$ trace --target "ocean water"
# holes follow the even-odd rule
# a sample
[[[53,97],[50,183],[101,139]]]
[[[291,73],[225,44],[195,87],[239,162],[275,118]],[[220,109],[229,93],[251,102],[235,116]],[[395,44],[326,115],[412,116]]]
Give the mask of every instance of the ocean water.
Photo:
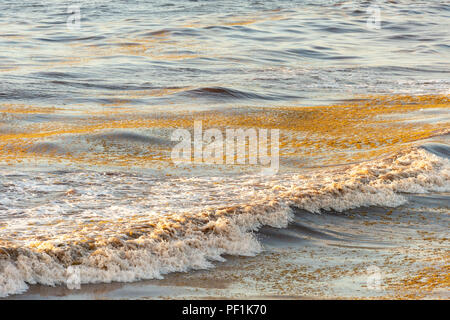
[[[450,159],[449,133],[450,127],[450,3],[446,1],[340,1],[336,0],[298,1],[122,1],[98,0],[84,1],[30,0],[23,3],[7,0],[0,3],[0,297],[24,293],[33,285],[70,286],[74,280],[82,285],[160,279],[178,271],[187,278],[206,268],[210,278],[225,264],[234,260],[236,273],[241,263],[265,265],[262,257],[289,249],[288,261],[297,267],[321,265],[303,258],[320,247],[329,258],[349,253],[352,261],[369,254],[372,266],[388,269],[378,254],[396,253],[419,262],[407,266],[399,260],[384,294],[396,297],[418,296],[417,282],[424,280],[431,295],[448,294]],[[206,130],[212,128],[224,133],[229,129],[279,130],[279,162],[273,175],[261,175],[262,164],[241,164],[173,163],[171,153],[176,144],[171,135],[179,128],[193,134],[196,121]],[[301,295],[366,297],[380,294],[352,289],[314,291],[320,283],[307,273],[297,276],[309,280],[287,290],[266,288],[250,292],[239,290],[239,295]],[[348,287],[348,272],[345,277],[325,280],[340,288]],[[425,282],[423,268],[433,268],[436,282]],[[268,275],[277,281],[283,278],[275,269]],[[343,264],[343,270],[353,270],[354,264]],[[243,262],[235,262],[237,256],[249,257]],[[400,291],[400,283],[410,291]]]

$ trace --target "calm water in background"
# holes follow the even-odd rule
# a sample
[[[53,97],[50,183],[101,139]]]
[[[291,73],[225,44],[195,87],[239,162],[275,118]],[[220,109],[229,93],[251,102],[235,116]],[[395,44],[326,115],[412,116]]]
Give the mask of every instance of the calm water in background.
[[[264,178],[221,171],[205,175],[164,171],[150,164],[120,166],[121,161],[142,153],[142,144],[152,150],[170,148],[170,128],[145,128],[137,121],[162,117],[179,111],[212,110],[220,117],[230,110],[245,114],[254,108],[326,105],[363,95],[424,94],[448,96],[450,85],[450,3],[446,1],[238,1],[83,1],[31,0],[24,3],[6,0],[0,4],[0,196],[0,296],[25,292],[30,284],[65,285],[74,277],[83,283],[126,282],[158,278],[168,273],[213,267],[213,261],[223,261],[223,255],[248,256],[295,247],[284,261],[317,269],[316,262],[303,259],[313,250],[324,249],[323,258],[345,255],[365,270],[365,259],[375,264],[403,248],[418,261],[431,253],[439,257],[448,245],[449,161],[448,135],[417,143],[427,148],[414,149],[392,142],[397,152],[395,159],[367,157],[348,167],[321,168]],[[448,128],[448,103],[430,111],[419,110],[407,121],[426,122]],[[359,290],[315,291],[302,283],[282,294],[362,296]],[[275,266],[265,289],[248,292],[245,284],[237,294],[281,294],[269,286],[281,279]],[[396,224],[370,227],[390,207],[398,207]],[[79,4],[81,17],[80,29],[68,29],[69,6]],[[434,233],[436,242],[415,237],[417,231]],[[352,215],[355,208],[357,219],[341,220],[336,212]],[[370,21],[378,9],[380,13],[380,29]],[[329,159],[338,158],[338,150],[323,149]],[[317,157],[308,166],[329,165]],[[127,127],[104,126],[121,120]],[[72,152],[81,154],[74,159],[63,156]],[[413,251],[418,247],[430,248],[420,253]],[[82,126],[92,124],[95,129],[84,130]],[[413,221],[403,217],[416,212]],[[368,249],[379,248],[381,257]],[[351,254],[347,247],[363,250]],[[267,225],[257,236],[252,232]],[[103,156],[105,163],[92,161]],[[25,144],[31,153],[21,151]],[[344,265],[349,271],[357,265]],[[427,227],[421,226],[426,215]]]
[[[221,1],[212,5],[207,1],[133,1],[29,1],[22,3],[4,0],[0,6],[0,53],[0,99],[5,102],[45,105],[70,105],[79,104],[96,106],[122,99],[135,106],[148,106],[154,104],[181,103],[194,99],[197,106],[221,103],[262,104],[282,104],[311,105],[351,97],[356,94],[381,93],[407,93],[448,92],[450,46],[449,27],[450,4],[446,1],[398,1],[394,2],[346,1]],[[134,90],[180,88],[179,92],[169,97],[134,97]],[[69,5],[79,4],[81,16],[80,30],[69,30],[67,26]],[[380,9],[380,29],[371,28],[371,16]],[[217,92],[205,92],[204,88],[222,88]]]

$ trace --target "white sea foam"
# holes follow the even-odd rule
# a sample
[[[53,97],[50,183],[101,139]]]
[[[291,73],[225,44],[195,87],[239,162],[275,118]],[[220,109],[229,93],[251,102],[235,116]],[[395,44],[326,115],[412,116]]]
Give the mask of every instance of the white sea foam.
[[[450,167],[448,159],[438,157],[420,148],[413,148],[383,159],[337,168],[322,168],[299,175],[283,175],[262,178],[257,176],[196,178],[159,178],[125,174],[73,173],[23,175],[19,178],[9,173],[1,176],[0,221],[0,296],[23,292],[29,284],[61,285],[69,282],[68,267],[79,271],[80,283],[95,283],[117,281],[127,282],[143,279],[159,278],[170,272],[212,267],[212,261],[223,261],[223,254],[238,255],[255,255],[263,249],[253,232],[265,225],[281,228],[286,227],[293,217],[292,207],[316,213],[326,210],[343,211],[357,207],[380,206],[394,207],[407,202],[404,193],[420,193],[432,191],[446,192],[450,190]]]

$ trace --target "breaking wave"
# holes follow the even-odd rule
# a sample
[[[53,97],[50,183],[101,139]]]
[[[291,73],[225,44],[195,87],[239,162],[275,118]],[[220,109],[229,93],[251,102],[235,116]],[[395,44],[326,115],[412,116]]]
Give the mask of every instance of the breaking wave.
[[[255,234],[263,225],[285,229],[293,218],[293,209],[301,209],[317,215],[325,211],[342,212],[353,208],[376,206],[396,207],[407,202],[406,193],[448,192],[450,188],[450,176],[449,147],[445,145],[433,146],[421,148],[409,148],[398,153],[384,158],[342,167],[316,169],[297,175],[281,175],[265,178],[248,176],[232,180],[234,184],[227,187],[227,180],[221,180],[224,192],[231,189],[238,193],[251,185],[253,191],[239,200],[225,202],[216,206],[186,206],[181,210],[159,214],[141,215],[137,217],[118,209],[119,215],[109,208],[113,220],[103,224],[93,223],[74,224],[71,230],[42,237],[42,241],[36,241],[37,236],[28,241],[26,235],[8,240],[0,232],[0,296],[22,293],[27,290],[29,284],[58,285],[70,285],[73,273],[77,274],[81,283],[129,282],[144,279],[161,278],[166,273],[213,267],[213,261],[223,261],[224,254],[246,256],[258,254],[264,249]],[[201,185],[201,181],[191,178],[184,181],[171,182],[172,187],[177,185],[178,191],[185,190],[184,197],[188,197],[188,184]],[[0,205],[5,203],[6,199],[0,198]],[[107,174],[105,179],[113,179]]]

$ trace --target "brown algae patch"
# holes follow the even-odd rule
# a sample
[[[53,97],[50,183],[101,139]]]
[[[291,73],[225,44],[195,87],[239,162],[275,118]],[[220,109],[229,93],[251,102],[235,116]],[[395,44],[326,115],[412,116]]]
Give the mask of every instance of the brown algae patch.
[[[438,109],[445,110],[450,107],[450,98],[446,95],[437,95],[415,96],[397,95],[393,96],[370,96],[337,105],[313,107],[258,108],[232,109],[222,111],[168,112],[163,115],[158,115],[147,113],[131,113],[125,108],[99,114],[88,115],[85,119],[63,122],[58,121],[36,124],[19,124],[26,132],[4,134],[0,135],[0,161],[10,163],[22,160],[71,161],[100,165],[106,163],[119,166],[151,166],[156,161],[166,166],[171,164],[171,145],[145,148],[112,148],[113,141],[106,140],[91,150],[58,154],[33,153],[33,144],[40,142],[49,142],[69,138],[85,144],[84,136],[110,130],[149,130],[166,132],[164,138],[170,140],[169,131],[180,128],[192,129],[195,121],[202,121],[203,129],[218,128],[224,132],[226,128],[280,129],[280,164],[297,167],[340,164],[371,159],[397,151],[404,146],[449,131],[449,122],[437,123],[425,123],[405,122],[409,114],[422,109]],[[4,105],[0,107],[0,113],[3,117],[16,113],[58,113],[59,109]],[[148,92],[149,95],[164,95],[179,91],[177,89]],[[401,114],[403,118],[380,117],[380,115]]]
[[[21,104],[3,104],[1,105],[0,106],[0,115],[7,114],[51,114],[64,109],[61,109],[53,107],[43,107],[29,106]]]

